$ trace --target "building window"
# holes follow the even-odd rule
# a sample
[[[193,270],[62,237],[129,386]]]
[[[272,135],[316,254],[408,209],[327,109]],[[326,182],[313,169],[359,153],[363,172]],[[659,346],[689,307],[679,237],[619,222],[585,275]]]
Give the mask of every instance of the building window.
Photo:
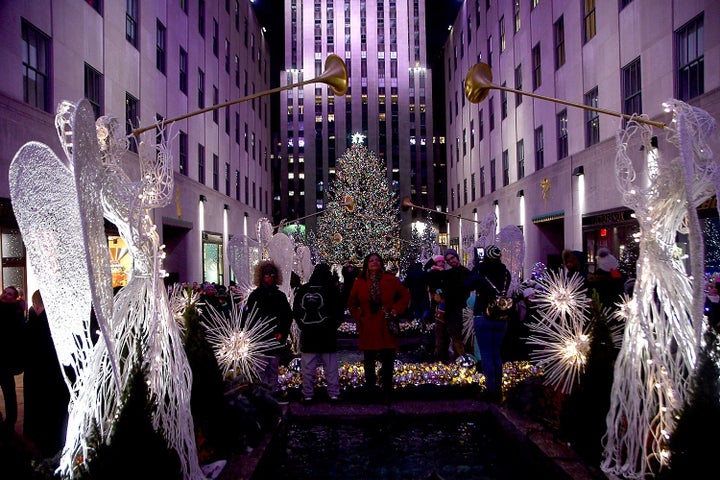
[[[476,197],[476,175],[473,171],[473,173],[471,173],[471,201],[475,201]]]
[[[599,143],[600,136],[599,127],[599,114],[597,111],[589,110],[585,110],[585,130],[586,148]],[[598,91],[598,87],[595,87],[584,95],[584,104],[595,108],[599,108]]]
[[[583,40],[585,44],[596,35],[596,25],[595,4],[595,0],[584,0],[584,19]]]
[[[496,161],[497,160],[493,159],[490,162],[490,191],[491,193],[495,191],[496,189]]]
[[[179,173],[188,176],[188,146],[189,148],[188,140],[188,136],[186,132],[180,130],[179,135]]]
[[[490,128],[489,126],[490,131],[493,131],[495,126],[495,121],[493,97],[490,97],[488,102],[489,114],[489,120]]]
[[[467,178],[466,178],[464,179],[463,180],[463,203],[465,206],[468,202],[468,191]]]
[[[205,77],[204,72],[200,69],[198,69],[198,100],[197,98],[198,104],[198,108],[202,109],[205,107],[204,90]]]
[[[182,92],[187,95],[188,81],[188,73],[187,69],[188,65],[188,55],[186,51],[180,46],[179,61],[179,87]]]
[[[235,170],[235,199],[239,201],[240,201],[240,174],[239,170]]]
[[[470,124],[470,150],[474,149],[475,143],[475,136],[476,134],[474,124],[474,119],[471,119]]]
[[[515,90],[522,90],[522,69],[520,63],[515,69]],[[516,105],[516,109],[522,102],[522,94],[516,93],[515,95]]]
[[[219,104],[219,90],[217,86],[213,85],[213,105],[215,105]],[[213,122],[218,125],[219,119],[219,111],[218,109],[214,109],[212,114]]]
[[[505,90],[501,90],[500,94],[501,98],[501,120],[503,120],[507,118],[508,112],[507,97],[507,93]],[[505,88],[506,87],[506,83],[504,81],[501,87]]]
[[[484,109],[480,109],[478,115],[478,140],[481,141],[484,139]]]
[[[132,45],[137,48],[138,42],[138,0],[126,0],[126,39]]]
[[[535,172],[543,168],[544,168],[544,146],[543,127],[541,126],[536,128],[534,132],[535,150]]]
[[[204,38],[205,36],[205,0],[199,0],[198,9],[198,30],[201,37]]]
[[[34,107],[50,112],[50,90],[49,86],[50,64],[50,43],[49,38],[31,24],[22,21],[23,59],[23,96],[24,102]]]
[[[703,25],[704,21],[702,13],[701,15],[692,20],[676,32],[678,80],[678,99],[686,101],[704,93],[704,30]]]
[[[217,191],[218,189],[219,191],[219,158],[217,154],[213,154],[212,159],[213,157],[213,189]]]
[[[230,194],[231,185],[230,168],[230,163],[226,162],[225,165],[225,193],[228,197]]]
[[[555,69],[557,70],[565,64],[565,49],[564,26],[564,20],[562,15],[554,24],[554,39],[555,61]]]
[[[509,151],[505,149],[502,153],[502,176],[503,186],[509,185]]]
[[[524,140],[522,139],[516,143],[516,149],[517,173],[517,179],[519,180],[525,177],[525,169],[524,146]]]
[[[219,25],[216,19],[214,17],[213,20],[212,43],[212,50],[215,57],[218,58],[219,50],[219,41],[218,37],[219,33]]]
[[[630,115],[642,113],[641,74],[640,58],[637,58],[622,69],[622,84],[623,106],[623,113]]]
[[[492,67],[492,59],[493,55],[492,42],[492,36],[489,36],[487,40],[487,47],[486,45],[487,53],[487,62],[489,67]]]
[[[126,92],[125,110],[125,114],[126,133],[128,136],[132,136],[133,129],[133,125],[137,125],[139,118],[139,100]],[[129,150],[133,152],[137,153],[137,143],[133,141],[129,141]]]
[[[514,32],[518,32],[520,30],[521,26],[520,5],[520,1],[518,0],[514,0]]]
[[[504,24],[504,16],[502,16],[499,21],[499,27],[500,47],[500,51],[501,53],[505,51],[506,47],[505,27]]]
[[[540,44],[538,43],[533,47],[532,52],[532,60],[533,76],[532,80],[533,84],[533,91],[540,87],[542,83],[541,66],[541,53]]]
[[[198,144],[198,182],[204,185],[205,181],[205,148],[202,144]]]
[[[235,141],[239,146],[240,140],[240,115],[236,111],[235,116],[235,126],[234,131]]]
[[[159,71],[164,74],[166,73],[166,28],[158,19],[156,27],[156,66]]]
[[[568,123],[567,110],[563,109],[557,116],[557,124],[558,144],[557,148],[558,152],[558,159],[564,158],[568,156]]]
[[[92,106],[94,111],[95,119],[99,118],[103,113],[103,77],[101,73],[86,63],[85,62],[84,79],[84,94]]]
[[[480,197],[484,197],[486,193],[485,188],[485,168],[483,165],[480,169]]]

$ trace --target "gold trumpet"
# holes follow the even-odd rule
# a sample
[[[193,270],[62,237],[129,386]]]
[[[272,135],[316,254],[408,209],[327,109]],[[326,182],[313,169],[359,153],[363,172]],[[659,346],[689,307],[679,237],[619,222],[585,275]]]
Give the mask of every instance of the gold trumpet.
[[[350,213],[354,212],[356,204],[353,196],[349,195],[344,195],[342,201],[337,204],[338,207],[343,207]],[[316,216],[326,211],[327,210],[322,210],[306,215],[293,220],[288,222],[282,221],[277,225],[273,226],[273,228],[280,228],[286,225],[291,225],[296,223],[302,220]]]
[[[326,59],[323,73],[316,78],[293,84],[268,90],[230,101],[219,104],[169,119],[163,120],[161,125],[168,125],[177,121],[243,102],[274,93],[283,91],[313,83],[321,82],[327,84],[336,96],[343,95],[346,93],[348,86],[348,77],[347,68],[343,60],[335,54],[331,54]],[[136,137],[145,132],[156,128],[156,124],[132,130],[132,134]]]
[[[485,99],[489,94],[490,89],[496,89],[554,102],[610,115],[647,124],[661,128],[666,127],[665,123],[646,119],[586,105],[562,100],[496,85],[492,83],[492,71],[488,64],[480,62],[470,68],[466,76],[465,85],[465,97],[472,103],[478,103]]]
[[[401,208],[403,212],[413,208],[417,208],[423,210],[434,213],[439,213],[443,215],[459,219],[476,223],[481,223],[480,221],[463,217],[462,216],[438,210],[434,210],[426,207],[420,206],[413,204],[409,196],[404,196],[401,201]]]

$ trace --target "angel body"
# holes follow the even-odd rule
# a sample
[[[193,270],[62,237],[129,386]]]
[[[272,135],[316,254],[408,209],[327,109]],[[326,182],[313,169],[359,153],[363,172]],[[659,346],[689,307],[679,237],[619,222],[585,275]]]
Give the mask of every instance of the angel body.
[[[72,478],[80,472],[76,469],[92,455],[88,442],[95,432],[105,444],[110,440],[123,394],[135,365],[147,366],[148,386],[154,410],[151,415],[155,429],[163,432],[169,445],[178,452],[184,479],[204,479],[198,464],[190,406],[191,374],[178,328],[173,319],[160,268],[161,250],[149,210],[168,203],[173,190],[171,162],[163,146],[159,155],[141,148],[141,180],[133,181],[119,165],[128,143],[115,119],[103,117],[94,125],[92,110],[85,99],[76,105],[65,101],[59,106],[57,121],[59,138],[68,159],[59,159],[47,146],[33,142],[22,147],[13,160],[10,171],[11,195],[30,263],[41,284],[53,338],[61,363],[74,371],[77,380],[68,383],[71,388],[68,429],[59,469],[61,476]],[[103,229],[103,214],[116,225],[133,256],[132,275],[127,285],[113,302],[107,246]],[[95,311],[103,336],[97,344],[91,343],[90,318],[91,304]]]
[[[623,344],[616,361],[610,409],[606,419],[605,458],[602,464],[603,471],[620,474],[627,478],[644,478],[655,466],[667,464],[666,447],[675,425],[674,413],[685,403],[689,395],[690,379],[696,363],[703,320],[702,312],[703,244],[696,207],[714,193],[718,168],[704,140],[715,128],[715,122],[704,112],[674,100],[671,110],[675,118],[667,139],[679,148],[681,157],[669,158],[648,154],[647,178],[640,178],[628,154],[628,140],[639,132],[646,152],[652,152],[650,127],[629,121],[627,128],[618,133],[618,152],[616,162],[617,183],[625,205],[634,210],[640,227],[640,251],[631,314],[627,319]],[[689,235],[691,271],[687,272],[675,246],[677,232]]]

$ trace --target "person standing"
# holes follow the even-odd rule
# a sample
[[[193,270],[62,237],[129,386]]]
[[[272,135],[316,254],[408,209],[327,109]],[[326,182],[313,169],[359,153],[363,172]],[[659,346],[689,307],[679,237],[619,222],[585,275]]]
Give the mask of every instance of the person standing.
[[[467,281],[468,287],[476,292],[473,312],[474,316],[473,321],[474,332],[480,351],[482,370],[485,377],[486,393],[482,398],[499,404],[502,400],[502,386],[503,364],[501,353],[501,348],[508,326],[506,319],[495,319],[488,316],[487,307],[497,296],[506,294],[511,282],[511,273],[501,261],[501,249],[493,244],[486,248],[484,259],[473,270]]]
[[[415,262],[408,271],[403,284],[409,289],[411,296],[411,307],[413,319],[419,321],[424,327],[430,320],[430,298],[426,278],[427,272],[424,270],[421,262]]]
[[[13,286],[7,286],[0,297],[0,386],[3,394],[5,406],[5,416],[2,423],[2,428],[7,432],[13,433],[18,413],[15,379],[14,376],[22,373],[24,367],[23,363],[23,346],[24,312],[21,305],[18,301],[18,290]]]
[[[243,317],[243,323],[247,322],[249,316],[254,315],[256,320],[270,322],[270,328],[266,339],[272,342],[274,346],[264,352],[267,363],[259,373],[261,383],[268,385],[271,393],[280,404],[287,404],[287,392],[281,391],[278,382],[278,376],[280,357],[284,351],[289,333],[292,320],[292,309],[285,294],[277,287],[283,283],[282,273],[275,263],[268,260],[257,263],[254,273],[254,281],[256,288],[249,294]]]
[[[376,358],[381,362],[380,374],[381,386],[385,403],[390,403],[393,386],[393,372],[398,342],[389,330],[387,317],[399,317],[409,308],[410,294],[408,290],[395,275],[385,271],[383,259],[378,253],[370,253],[364,259],[361,273],[356,279],[348,299],[348,308],[351,316],[355,320],[359,335],[359,349],[363,352],[366,389],[370,392],[374,391],[377,383],[375,368]]]
[[[300,330],[300,340],[302,379],[302,402],[311,402],[315,391],[316,369],[319,363],[323,365],[327,384],[327,393],[331,402],[338,402],[340,393],[337,348],[337,330],[343,319],[345,306],[341,301],[340,293],[329,265],[324,262],[316,265],[308,282],[300,286],[295,294],[293,304],[293,316]]]
[[[444,256],[446,263],[450,268],[444,271],[445,278],[443,284],[445,311],[445,328],[441,330],[437,349],[441,361],[453,361],[465,353],[465,348],[463,334],[463,311],[466,307],[469,291],[465,284],[471,271],[462,264],[457,251],[453,249],[447,249]],[[449,342],[452,349],[452,359],[447,347]]]
[[[31,298],[32,305],[29,311],[26,326],[27,358],[24,373],[24,409],[23,434],[26,439],[32,442],[44,458],[52,457],[62,448],[65,442],[70,395],[63,375],[51,334],[49,323],[40,291],[36,289]]]

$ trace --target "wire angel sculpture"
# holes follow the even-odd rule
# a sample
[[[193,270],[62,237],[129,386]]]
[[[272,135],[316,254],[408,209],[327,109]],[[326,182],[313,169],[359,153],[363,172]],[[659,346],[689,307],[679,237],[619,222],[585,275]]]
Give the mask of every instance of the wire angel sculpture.
[[[650,125],[630,120],[617,134],[616,181],[625,205],[634,210],[640,226],[640,252],[634,289],[633,308],[629,309],[623,343],[616,362],[610,409],[606,419],[608,429],[604,443],[605,456],[601,466],[604,471],[630,478],[644,478],[656,468],[668,465],[667,443],[675,427],[675,414],[688,398],[692,373],[696,365],[703,325],[703,278],[704,262],[702,233],[696,207],[719,190],[718,164],[709,148],[708,139],[716,130],[716,122],[705,112],[675,99],[665,104],[674,121],[667,128],[667,140],[678,148],[680,156],[665,155],[652,146]],[[686,268],[674,245],[678,233],[688,234],[690,251],[690,273]],[[638,135],[644,148],[640,155],[636,145]]]
[[[140,178],[131,179],[129,165],[122,164],[129,145],[122,125],[113,117],[102,117],[93,124],[93,111],[86,99],[76,103],[61,102],[56,119],[60,142],[67,159],[62,161],[46,145],[31,142],[22,147],[13,159],[10,169],[11,196],[32,269],[41,283],[54,342],[62,362],[72,368],[78,380],[72,387],[67,434],[59,469],[63,476],[71,477],[94,455],[87,442],[96,427],[102,442],[107,443],[120,408],[122,394],[129,382],[133,367],[140,365],[146,368],[148,388],[151,399],[153,428],[163,433],[167,442],[178,454],[184,479],[203,479],[204,475],[199,467],[190,404],[191,371],[186,358],[178,325],[174,318],[163,282],[162,259],[164,255],[149,212],[170,202],[173,189],[172,160],[163,140],[157,147],[140,142]],[[113,299],[107,245],[103,232],[103,216],[115,224],[133,256],[132,272],[127,284]],[[103,334],[101,341],[93,346],[88,325],[92,306]],[[79,300],[67,299],[72,288]]]

